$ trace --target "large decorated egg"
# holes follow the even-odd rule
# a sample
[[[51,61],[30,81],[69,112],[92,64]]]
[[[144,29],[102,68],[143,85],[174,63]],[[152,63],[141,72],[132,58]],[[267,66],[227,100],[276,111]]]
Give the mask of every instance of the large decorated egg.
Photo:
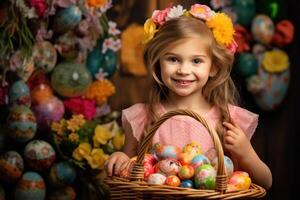
[[[56,97],[53,96],[53,97],[48,100],[37,105],[33,106],[33,111],[36,117],[38,125],[38,127],[40,130],[44,130],[50,127],[51,123],[59,121],[63,116],[65,112],[64,105],[62,101]]]
[[[68,6],[70,7],[61,10],[56,13],[54,17],[52,27],[55,32],[62,33],[73,29],[80,22],[82,17],[82,13],[79,7],[75,6]]]
[[[157,143],[155,144],[154,144],[152,149],[152,153],[160,159],[162,160],[163,159],[170,158],[179,159],[181,155],[181,149],[179,147],[171,145],[162,145],[158,143]]]
[[[7,120],[10,131],[9,136],[13,138],[15,141],[20,142],[26,142],[32,139],[36,133],[37,125],[35,116],[31,110],[26,106],[20,105],[22,106],[15,106],[10,109],[9,115]]]
[[[43,42],[37,42],[34,46],[32,51],[33,57],[35,63],[35,67],[41,69],[45,72],[49,72],[55,67],[57,59],[57,54],[56,50],[52,44],[50,42],[46,41],[41,41]]]
[[[231,6],[233,9],[237,16],[237,22],[242,25],[244,25],[246,26],[250,24],[252,19],[254,18],[256,11],[255,0],[232,0],[232,4]]]
[[[0,180],[7,182],[11,182],[10,183],[15,181],[21,176],[23,172],[24,166],[23,160],[21,156],[18,152],[14,151],[9,151],[0,156]]]
[[[179,186],[181,182],[179,178],[180,177],[178,177],[175,175],[171,175],[167,177],[165,181],[165,184],[171,186],[177,187]]]
[[[244,77],[249,77],[256,74],[258,69],[258,61],[254,55],[250,53],[240,53],[238,57],[237,58],[235,66],[237,73]]]
[[[24,154],[25,160],[28,166],[33,169],[39,171],[45,170],[51,166],[54,163],[56,156],[55,152],[52,146],[48,143],[42,140],[33,140],[26,145],[24,150]]]
[[[51,185],[52,186],[56,187],[60,187],[72,184],[76,177],[76,171],[74,167],[70,163],[65,161],[66,162],[62,162],[56,163],[51,167],[48,179]]]
[[[51,76],[51,84],[55,91],[61,95],[65,97],[74,97],[78,96],[83,95],[85,91],[91,83],[92,79],[90,74],[88,70],[82,65],[75,63],[69,62],[65,62],[67,63],[62,63],[56,66]]]
[[[21,78],[23,81],[27,81],[34,71],[35,70],[34,61],[32,57],[31,57],[24,59],[22,64],[21,66],[17,68],[16,73],[20,79]]]
[[[42,83],[34,87],[32,91],[31,92],[31,97],[33,105],[34,105],[46,102],[47,101],[51,98],[53,97],[53,92],[50,86]]]
[[[194,178],[195,186],[196,188],[205,189],[213,189],[215,188],[216,170],[210,165],[206,164],[201,166],[200,166],[196,169]]]
[[[228,189],[229,191],[236,190],[242,190],[247,189],[249,188],[251,184],[251,180],[248,174],[248,173],[241,171],[236,171],[229,177],[228,184]]]
[[[232,161],[228,156],[224,156],[224,164],[226,171],[227,176],[229,176],[233,173],[234,169],[234,166]],[[217,170],[218,168],[218,159],[217,157],[211,162],[213,163],[211,163],[213,167]]]
[[[30,92],[29,88],[24,81],[21,80],[16,82],[10,87],[8,97],[9,97],[9,101],[12,106],[17,105],[24,105],[29,106],[31,105],[31,101]]]
[[[45,183],[42,177],[38,173],[34,172],[25,172],[22,177],[18,182],[15,188],[14,197],[15,200],[44,200],[45,198],[46,192],[46,188]]]
[[[253,35],[255,40],[264,44],[268,44],[271,41],[274,34],[274,24],[272,20],[271,20],[269,16],[263,14],[259,14],[254,18],[252,22],[251,31]]]
[[[47,194],[47,199],[52,200],[75,200],[76,198],[76,193],[74,189],[70,186],[66,186],[66,187],[56,189],[50,192],[48,196]]]
[[[210,164],[210,160],[204,155],[198,155],[194,157],[190,163],[190,164],[195,170],[200,166],[207,164]]]
[[[181,165],[179,161],[175,159],[171,158],[167,158],[167,159],[162,160],[158,162],[155,166],[155,172],[158,173],[162,173],[166,175],[166,176],[175,175],[178,173],[181,167]]]
[[[195,170],[194,169],[191,165],[183,165],[180,169],[179,173],[178,171],[178,177],[179,175],[180,179],[184,180],[192,178],[194,175]]]
[[[182,150],[183,153],[187,153],[195,155],[202,154],[202,148],[200,144],[194,141],[190,143],[185,145]]]
[[[150,175],[147,182],[150,184],[163,185],[165,182],[167,177],[164,175],[160,173],[154,173]]]
[[[73,31],[69,31],[71,32],[67,32],[62,35],[59,36],[56,41],[56,45],[57,51],[61,57],[67,60],[74,60],[78,57],[79,53],[77,46],[79,46],[78,45],[77,41],[78,39],[76,35]]]

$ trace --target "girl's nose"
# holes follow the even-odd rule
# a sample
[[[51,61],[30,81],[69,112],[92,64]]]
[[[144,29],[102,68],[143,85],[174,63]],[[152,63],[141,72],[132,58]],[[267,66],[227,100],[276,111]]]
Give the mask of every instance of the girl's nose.
[[[190,73],[190,69],[187,63],[182,63],[178,68],[176,72],[177,74],[184,75],[188,75]]]

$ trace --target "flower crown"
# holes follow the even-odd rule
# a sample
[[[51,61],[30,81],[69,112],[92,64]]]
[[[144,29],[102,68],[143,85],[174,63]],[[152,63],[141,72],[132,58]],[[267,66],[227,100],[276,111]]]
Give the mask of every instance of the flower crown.
[[[234,29],[233,24],[229,16],[224,13],[216,13],[212,10],[208,6],[200,4],[195,4],[191,6],[189,11],[186,10],[180,5],[169,7],[163,10],[155,10],[153,13],[151,18],[147,19],[144,25],[145,39],[145,43],[149,42],[155,35],[159,31],[159,27],[160,27],[166,22],[172,19],[177,18],[183,16],[187,16],[192,17],[203,20],[206,24],[211,30],[217,42],[221,45],[226,47],[230,52],[235,53],[237,48],[237,44],[234,39]]]

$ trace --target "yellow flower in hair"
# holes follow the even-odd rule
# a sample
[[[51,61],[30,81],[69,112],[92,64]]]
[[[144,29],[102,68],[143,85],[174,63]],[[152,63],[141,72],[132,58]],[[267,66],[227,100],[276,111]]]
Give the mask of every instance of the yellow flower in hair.
[[[230,17],[223,13],[216,13],[212,18],[207,21],[206,22],[207,26],[211,29],[216,40],[219,44],[226,46],[230,45],[234,39],[233,37],[234,33],[234,28],[231,20]]]
[[[159,30],[156,29],[156,25],[150,17],[149,20],[148,18],[144,24],[144,43],[146,43],[152,39],[157,31]]]

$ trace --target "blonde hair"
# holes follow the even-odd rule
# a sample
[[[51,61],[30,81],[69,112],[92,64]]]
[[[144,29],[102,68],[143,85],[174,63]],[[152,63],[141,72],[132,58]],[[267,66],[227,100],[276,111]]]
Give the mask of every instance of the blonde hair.
[[[222,142],[224,130],[221,123],[224,121],[231,121],[231,119],[228,107],[229,104],[235,105],[237,104],[238,94],[230,75],[234,58],[234,55],[228,51],[225,47],[217,43],[211,31],[203,21],[190,17],[182,16],[168,21],[161,27],[152,40],[149,41],[146,45],[144,53],[144,61],[150,72],[151,73],[150,80],[153,86],[150,91],[148,108],[150,121],[147,127],[157,119],[158,115],[155,111],[155,107],[158,103],[167,99],[168,89],[161,81],[159,60],[168,46],[172,43],[196,34],[203,38],[203,40],[207,42],[208,51],[211,55],[212,63],[218,70],[217,74],[209,79],[203,90],[203,94],[205,98],[211,105],[219,109],[220,113],[220,121],[216,128]]]

